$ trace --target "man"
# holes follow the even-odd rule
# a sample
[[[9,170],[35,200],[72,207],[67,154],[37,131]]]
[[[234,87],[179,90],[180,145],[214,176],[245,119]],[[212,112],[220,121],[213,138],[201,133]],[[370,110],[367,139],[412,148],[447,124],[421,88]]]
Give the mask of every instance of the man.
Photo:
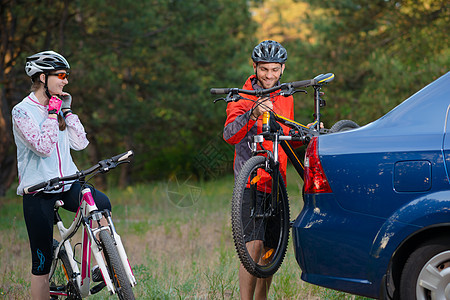
[[[251,137],[262,132],[262,114],[267,111],[273,111],[277,114],[292,119],[294,118],[293,105],[293,97],[278,96],[271,98],[258,98],[245,95],[251,100],[241,100],[237,102],[230,102],[227,107],[227,118],[224,130],[224,139],[230,144],[235,146],[234,174],[236,178],[245,162],[251,157],[251,152],[249,144]],[[287,51],[282,45],[275,41],[270,40],[266,40],[257,45],[252,52],[253,67],[255,74],[250,76],[244,84],[243,89],[249,90],[268,89],[280,84],[280,79],[285,69],[285,63],[287,59]],[[239,272],[239,277],[240,293],[241,299],[266,299],[268,294],[272,278],[257,278],[250,274],[241,264]],[[279,152],[280,171],[285,183],[286,181],[286,175],[287,157],[283,150]],[[248,240],[246,245],[249,252],[258,253],[261,252],[249,250],[262,246],[265,241],[257,240]],[[265,149],[272,149],[272,141],[264,141],[263,145]],[[282,126],[285,133],[290,132],[287,128]],[[252,255],[255,261],[261,259]]]

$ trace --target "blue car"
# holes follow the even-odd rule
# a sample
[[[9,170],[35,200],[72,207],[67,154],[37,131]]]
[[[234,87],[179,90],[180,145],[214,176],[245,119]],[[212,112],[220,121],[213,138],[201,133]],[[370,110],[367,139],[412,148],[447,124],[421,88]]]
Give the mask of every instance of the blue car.
[[[352,130],[314,137],[305,153],[305,166],[304,207],[293,225],[293,236],[296,258],[302,270],[302,279],[306,282],[371,298],[392,299],[450,299],[450,71],[406,100],[384,116],[368,125]]]

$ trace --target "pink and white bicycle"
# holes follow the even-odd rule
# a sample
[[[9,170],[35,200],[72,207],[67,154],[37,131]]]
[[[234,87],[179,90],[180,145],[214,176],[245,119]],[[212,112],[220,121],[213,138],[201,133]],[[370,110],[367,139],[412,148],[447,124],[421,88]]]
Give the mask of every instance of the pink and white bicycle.
[[[55,222],[61,238],[60,242],[54,239],[54,256],[49,276],[50,284],[50,299],[57,299],[62,296],[68,299],[80,299],[96,293],[106,287],[111,294],[117,294],[119,299],[135,299],[132,288],[136,284],[136,280],[127,257],[121,238],[115,229],[109,210],[99,211],[95,203],[90,189],[87,187],[81,190],[82,195],[79,207],[72,224],[66,229],[58,212],[59,207],[65,204],[60,200],[56,201],[54,208],[55,214]],[[133,156],[133,151],[127,152],[101,161],[89,169],[64,177],[57,177],[24,189],[24,193],[28,194],[43,191],[51,191],[60,189],[65,183],[79,180],[82,185],[98,173],[105,173],[123,163],[130,163],[129,158]],[[71,244],[71,240],[82,224],[83,228],[81,240],[81,261],[77,262],[74,255],[75,249]],[[91,252],[97,262],[97,266],[91,270]],[[96,283],[91,288],[91,281]]]

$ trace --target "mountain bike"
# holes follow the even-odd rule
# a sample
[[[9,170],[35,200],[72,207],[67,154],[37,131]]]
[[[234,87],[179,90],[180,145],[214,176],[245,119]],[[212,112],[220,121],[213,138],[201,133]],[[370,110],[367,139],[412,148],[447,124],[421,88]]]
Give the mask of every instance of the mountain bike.
[[[317,135],[349,130],[359,127],[356,123],[350,120],[340,120],[329,129],[321,128],[321,116],[320,109],[326,105],[321,88],[334,79],[334,73],[319,74],[314,79],[285,83],[269,89],[251,90],[246,90],[235,88],[214,88],[209,91],[213,94],[228,94],[225,98],[217,98],[214,102],[221,100],[227,102],[238,101],[243,99],[257,102],[244,96],[253,95],[261,98],[266,97],[287,96],[306,91],[298,88],[314,87],[314,122],[307,126],[279,115],[272,111],[263,113],[262,133],[252,137],[251,148],[253,155],[243,166],[235,181],[232,199],[231,219],[232,223],[232,233],[235,245],[240,261],[249,273],[257,277],[264,278],[271,276],[279,269],[286,254],[291,226],[288,197],[285,184],[279,169],[279,145],[281,147],[302,179],[304,178],[304,164],[294,150],[292,143],[308,144],[311,138]],[[263,140],[269,140],[273,142],[273,149],[264,149]],[[289,128],[289,134],[285,134],[278,122]]]
[[[54,255],[49,275],[51,299],[57,299],[61,296],[67,299],[80,299],[96,293],[106,287],[111,294],[117,294],[119,299],[135,299],[132,288],[137,284],[119,234],[116,231],[109,210],[99,211],[87,183],[91,178],[100,173],[105,173],[123,163],[129,163],[133,154],[132,150],[127,152],[101,161],[87,170],[79,171],[75,174],[63,177],[57,177],[23,189],[25,194],[41,192],[47,192],[57,190],[69,182],[77,180],[83,185],[80,197],[80,204],[74,219],[68,228],[65,227],[58,211],[59,207],[64,205],[63,200],[57,200],[54,206],[55,223],[60,235],[61,241],[53,240]],[[71,239],[82,225],[84,227],[82,231],[81,244],[71,245]],[[76,245],[81,245],[81,262],[77,261],[74,254]],[[91,252],[98,265],[91,270]],[[91,280],[98,283],[90,289]]]

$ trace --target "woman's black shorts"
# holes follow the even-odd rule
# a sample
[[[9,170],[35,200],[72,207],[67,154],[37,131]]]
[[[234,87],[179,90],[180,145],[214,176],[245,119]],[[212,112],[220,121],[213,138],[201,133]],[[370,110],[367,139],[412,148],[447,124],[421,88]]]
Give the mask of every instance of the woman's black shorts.
[[[23,205],[24,217],[28,233],[30,244],[32,259],[32,274],[37,275],[44,275],[49,273],[51,265],[53,253],[53,237],[54,215],[54,205],[57,200],[62,200],[64,204],[63,208],[75,213],[79,207],[81,187],[80,182],[74,182],[69,191],[60,193],[47,193],[27,194],[23,196]],[[99,210],[107,209],[111,210],[111,205],[109,199],[106,195],[99,191],[91,188],[92,195]]]

